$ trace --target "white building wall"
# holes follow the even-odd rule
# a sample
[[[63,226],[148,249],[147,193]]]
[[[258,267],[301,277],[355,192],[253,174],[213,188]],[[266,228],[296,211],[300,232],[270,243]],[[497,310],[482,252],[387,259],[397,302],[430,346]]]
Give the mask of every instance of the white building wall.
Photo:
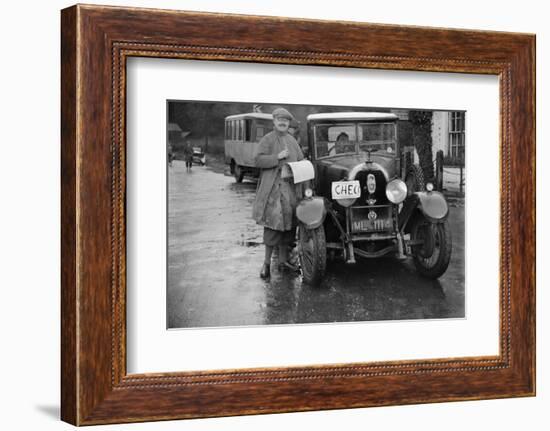
[[[432,117],[432,132],[433,150],[434,158],[437,151],[442,150],[446,156],[449,150],[448,140],[449,134],[449,112],[445,111],[434,111]]]

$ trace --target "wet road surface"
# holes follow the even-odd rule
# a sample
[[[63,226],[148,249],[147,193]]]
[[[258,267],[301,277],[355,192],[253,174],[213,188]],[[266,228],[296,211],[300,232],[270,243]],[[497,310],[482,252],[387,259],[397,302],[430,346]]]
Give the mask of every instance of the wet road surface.
[[[168,327],[173,328],[336,322],[464,317],[464,208],[460,203],[451,208],[450,221],[453,237],[453,253],[449,268],[441,278],[435,281],[418,276],[411,260],[399,261],[393,258],[371,259],[359,259],[357,264],[332,263],[328,265],[325,281],[317,288],[302,284],[301,276],[279,272],[273,262],[271,281],[262,281],[258,276],[263,260],[262,227],[255,224],[251,217],[251,208],[257,186],[252,182],[235,183],[234,178],[204,167],[193,166],[191,173],[187,173],[183,162],[175,160],[168,174],[168,272],[167,305]]]

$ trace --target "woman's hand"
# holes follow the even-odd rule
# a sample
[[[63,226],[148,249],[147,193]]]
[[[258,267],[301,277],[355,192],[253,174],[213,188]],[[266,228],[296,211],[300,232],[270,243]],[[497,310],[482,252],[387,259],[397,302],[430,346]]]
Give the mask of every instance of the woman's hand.
[[[277,157],[278,157],[279,161],[280,160],[284,159],[288,157],[289,153],[288,149],[285,149],[279,153]]]

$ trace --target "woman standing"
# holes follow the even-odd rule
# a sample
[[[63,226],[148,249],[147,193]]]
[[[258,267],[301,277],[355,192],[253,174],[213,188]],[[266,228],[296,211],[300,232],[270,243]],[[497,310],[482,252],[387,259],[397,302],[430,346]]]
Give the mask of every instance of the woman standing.
[[[260,277],[264,279],[269,278],[271,257],[274,247],[278,247],[280,265],[294,270],[298,269],[288,261],[288,247],[295,239],[297,194],[301,192],[301,186],[293,184],[292,179],[281,179],[281,170],[285,163],[298,161],[303,159],[303,154],[295,139],[288,132],[290,121],[294,119],[290,112],[283,108],[278,108],[273,111],[274,130],[263,137],[257,147],[255,154],[255,163],[261,170],[255,201],[253,207],[253,217],[256,222],[264,227],[264,233],[265,255]]]

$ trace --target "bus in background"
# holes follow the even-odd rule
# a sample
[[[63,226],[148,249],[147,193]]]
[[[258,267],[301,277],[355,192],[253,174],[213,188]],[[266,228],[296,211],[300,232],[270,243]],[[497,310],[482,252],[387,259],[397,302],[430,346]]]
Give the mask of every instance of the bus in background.
[[[225,157],[225,162],[229,164],[230,170],[238,183],[242,182],[245,175],[256,178],[259,176],[259,170],[254,163],[254,152],[260,140],[273,129],[273,119],[272,114],[255,112],[233,115],[225,117],[225,137],[224,141]]]

